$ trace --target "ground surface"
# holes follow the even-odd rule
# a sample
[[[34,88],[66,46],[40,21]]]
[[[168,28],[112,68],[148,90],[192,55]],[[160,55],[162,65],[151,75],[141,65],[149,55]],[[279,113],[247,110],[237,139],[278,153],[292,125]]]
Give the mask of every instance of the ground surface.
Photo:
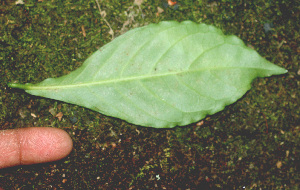
[[[0,129],[6,129],[39,126],[57,127],[65,130],[72,136],[74,148],[70,155],[61,161],[31,166],[21,166],[0,170],[0,187],[7,189],[200,189],[257,189],[297,189],[299,177],[299,111],[299,50],[299,1],[258,0],[253,3],[249,1],[233,1],[227,0],[217,1],[201,0],[195,1],[181,0],[174,6],[168,6],[167,1],[151,0],[122,1],[110,0],[100,0],[102,18],[95,1],[23,1],[19,0],[17,5],[14,1],[1,1],[0,8],[0,78]],[[264,57],[272,62],[289,70],[288,74],[267,78],[257,79],[253,82],[251,90],[235,104],[228,106],[224,110],[197,123],[168,130],[160,130],[132,125],[117,119],[108,117],[81,107],[43,98],[31,96],[23,91],[9,89],[6,82],[36,83],[50,77],[62,76],[79,67],[90,54],[112,40],[112,34],[104,18],[109,22],[115,37],[132,28],[165,20],[190,20],[214,25],[220,28],[227,34],[237,35],[249,46],[255,49]]]

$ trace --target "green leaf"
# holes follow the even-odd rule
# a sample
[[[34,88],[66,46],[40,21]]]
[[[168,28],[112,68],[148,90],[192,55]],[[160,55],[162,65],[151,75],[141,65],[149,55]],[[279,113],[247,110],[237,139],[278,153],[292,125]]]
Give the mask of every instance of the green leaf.
[[[83,106],[109,116],[120,118],[134,124],[159,128],[167,128],[186,125],[203,119],[206,115],[210,115],[223,110],[225,106],[233,103],[243,96],[250,88],[252,80],[258,77],[266,77],[286,73],[286,70],[269,62],[253,50],[245,46],[243,42],[235,36],[226,36],[217,28],[204,24],[197,24],[190,21],[186,21],[181,23],[170,21],[138,28],[129,31],[102,47],[86,60],[81,67],[67,75],[57,78],[49,78],[38,84],[9,84],[10,87],[25,89],[27,93]]]

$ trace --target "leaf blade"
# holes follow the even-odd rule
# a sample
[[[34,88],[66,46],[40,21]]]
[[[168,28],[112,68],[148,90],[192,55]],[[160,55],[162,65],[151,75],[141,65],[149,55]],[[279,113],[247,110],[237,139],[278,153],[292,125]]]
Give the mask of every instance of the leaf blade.
[[[234,36],[226,36],[218,29],[212,26],[187,21],[182,23],[172,22],[165,22],[150,25],[129,31],[103,47],[86,60],[82,66],[68,75],[54,79],[50,78],[36,85],[20,85],[10,84],[11,87],[24,88],[28,93],[80,105],[107,115],[120,118],[134,124],[159,128],[167,128],[179,125],[187,125],[222,110],[225,106],[233,103],[243,96],[250,88],[252,80],[257,77],[264,77],[276,74],[282,74],[287,71],[271,63],[260,56],[253,50],[245,46],[241,40]]]

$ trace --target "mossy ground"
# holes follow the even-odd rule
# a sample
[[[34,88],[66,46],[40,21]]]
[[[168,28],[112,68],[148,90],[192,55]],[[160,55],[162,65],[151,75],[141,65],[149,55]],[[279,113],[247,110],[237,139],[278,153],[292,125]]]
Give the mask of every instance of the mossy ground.
[[[257,189],[296,189],[299,181],[299,101],[299,43],[299,2],[295,0],[287,1],[272,0],[244,1],[179,0],[176,6],[167,6],[167,0],[144,0],[128,1],[104,0],[100,1],[101,8],[106,14],[105,19],[110,23],[116,37],[132,28],[165,20],[190,20],[214,25],[220,28],[227,34],[237,35],[248,45],[272,62],[289,70],[285,75],[255,80],[250,91],[236,103],[227,107],[223,111],[208,117],[199,123],[167,130],[161,130],[136,126],[117,119],[108,117],[81,107],[30,95],[18,90],[12,90],[7,87],[7,82],[34,83],[39,82],[46,78],[64,75],[79,67],[88,56],[98,48],[111,41],[112,36],[109,32],[109,28],[101,16],[95,1],[68,1],[24,0],[24,4],[17,4],[13,1],[3,1],[0,5],[0,77],[0,129],[40,126],[63,128],[72,136],[74,148],[71,154],[61,161],[30,166],[20,166],[0,170],[0,187],[7,189],[219,189]],[[60,121],[56,116],[60,111],[64,115]],[[164,12],[158,13],[159,6]]]

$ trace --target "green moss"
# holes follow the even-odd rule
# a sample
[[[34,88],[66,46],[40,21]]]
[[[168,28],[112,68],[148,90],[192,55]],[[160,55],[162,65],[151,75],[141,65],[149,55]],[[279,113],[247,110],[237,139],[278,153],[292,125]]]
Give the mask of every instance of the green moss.
[[[64,129],[73,137],[74,149],[70,155],[61,161],[31,166],[9,168],[0,171],[0,187],[7,189],[27,188],[44,189],[50,188],[109,189],[132,187],[134,189],[189,189],[209,188],[214,189],[240,189],[245,186],[249,190],[258,188],[267,189],[296,189],[298,176],[296,165],[299,140],[299,62],[298,49],[299,39],[299,8],[296,1],[265,1],[261,0],[253,2],[221,1],[200,0],[196,1],[178,1],[178,7],[165,7],[164,1],[148,0],[143,2],[140,7],[129,1],[100,1],[101,9],[106,12],[106,18],[117,36],[132,28],[164,20],[190,20],[212,24],[222,29],[225,33],[238,35],[248,45],[252,47],[269,60],[289,70],[287,75],[255,80],[252,89],[240,100],[221,112],[207,118],[200,123],[168,130],[160,130],[135,126],[114,118],[107,117],[80,107],[52,100],[31,96],[20,90],[12,90],[5,85],[9,82],[32,83],[39,82],[46,78],[64,75],[79,67],[87,57],[97,49],[110,41],[109,28],[101,17],[95,1],[44,1],[26,1],[24,5],[3,2],[1,7],[0,52],[0,129],[39,126],[50,126]],[[264,23],[273,23],[272,33],[264,32]],[[62,112],[63,116],[60,121],[50,111],[57,113]],[[157,7],[163,8],[164,12],[157,14]],[[70,117],[74,117],[78,120],[73,124]]]

